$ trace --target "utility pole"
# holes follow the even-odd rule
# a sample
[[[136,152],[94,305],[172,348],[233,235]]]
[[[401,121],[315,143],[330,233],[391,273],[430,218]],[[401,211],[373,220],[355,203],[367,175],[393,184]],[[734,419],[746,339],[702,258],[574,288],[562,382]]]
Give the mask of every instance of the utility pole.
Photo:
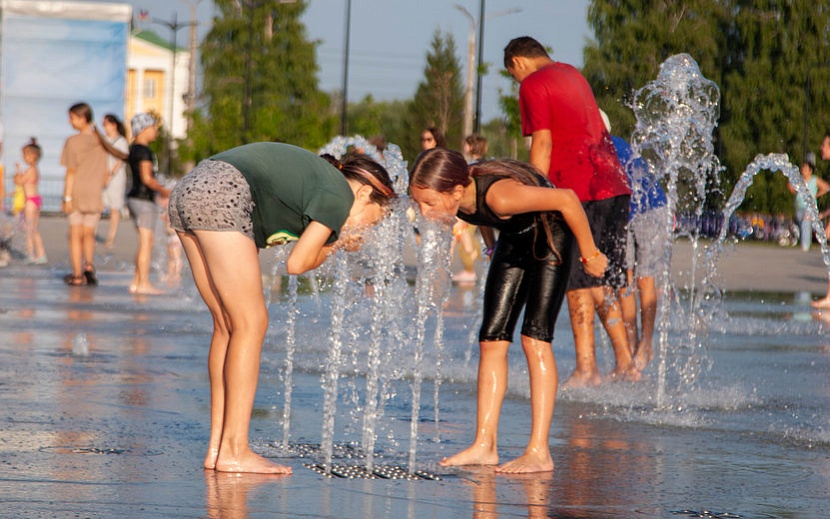
[[[188,113],[186,130],[187,128],[188,132],[192,125],[192,115],[195,109],[196,93],[196,84],[197,62],[196,58],[198,43],[197,23],[195,21],[198,19],[197,12],[197,8],[201,0],[189,0],[191,15],[191,20],[194,21],[190,26],[189,43],[190,61],[189,66],[189,75],[188,92],[186,96],[186,108]]]
[[[178,30],[187,27],[193,26],[198,22],[192,21],[179,23],[177,19],[177,14],[174,10],[171,22],[155,18],[154,17],[153,22],[166,26],[171,32],[170,46],[171,48],[171,64],[169,88],[169,99],[167,141],[166,145],[167,159],[166,173],[169,178],[172,174],[172,170],[173,156],[172,152],[173,132],[174,105],[175,93],[175,77],[177,46],[177,36]],[[193,56],[190,57],[192,63]]]

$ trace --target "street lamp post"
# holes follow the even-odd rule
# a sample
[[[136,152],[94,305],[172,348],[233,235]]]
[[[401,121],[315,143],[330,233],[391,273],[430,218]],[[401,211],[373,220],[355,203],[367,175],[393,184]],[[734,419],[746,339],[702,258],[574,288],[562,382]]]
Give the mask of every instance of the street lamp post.
[[[472,14],[464,7],[458,4],[452,5],[465,15],[470,23],[470,33],[468,39],[467,68],[465,93],[464,94],[464,104],[463,139],[472,133],[473,127],[473,95],[476,67],[475,65],[476,61],[476,38],[475,34],[476,26],[476,21]]]
[[[465,15],[470,23],[471,29],[468,39],[468,52],[466,85],[464,101],[464,124],[463,129],[464,137],[473,132],[473,121],[475,121],[474,132],[479,133],[481,124],[481,93],[482,77],[480,65],[483,61],[483,44],[484,10],[484,0],[481,0],[480,5],[479,21],[463,6],[459,4],[453,4],[454,7]],[[522,8],[511,8],[489,16],[494,17],[520,12]],[[473,83],[474,77],[476,82],[475,91],[475,117],[473,117]],[[478,62],[479,66],[476,66],[476,28],[478,28]]]

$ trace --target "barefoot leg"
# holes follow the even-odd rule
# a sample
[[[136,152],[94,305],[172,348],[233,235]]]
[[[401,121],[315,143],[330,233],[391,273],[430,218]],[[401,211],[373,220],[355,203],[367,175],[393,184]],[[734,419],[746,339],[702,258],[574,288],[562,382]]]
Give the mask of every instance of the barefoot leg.
[[[567,381],[563,384],[563,388],[571,388],[600,385],[601,379],[597,366],[594,345],[594,304],[590,289],[576,289],[567,292],[568,309],[573,331],[576,354],[576,366],[573,373]]]
[[[550,343],[522,335],[522,345],[527,361],[530,383],[532,422],[530,440],[522,456],[497,467],[496,472],[507,473],[520,473],[553,471],[554,466],[549,447],[549,435],[554,409],[558,383],[557,369],[553,352]]]
[[[636,381],[640,379],[640,374],[633,364],[631,350],[628,344],[628,336],[623,319],[617,292],[609,287],[603,287],[590,288],[594,301],[596,310],[605,329],[612,343],[616,361],[615,367],[612,373],[612,378],[619,378],[630,381]]]
[[[629,348],[633,350],[638,343],[638,336],[637,305],[637,294],[633,288],[634,278],[632,269],[628,269],[627,272],[628,285],[619,291],[620,308],[627,334]],[[632,356],[636,351],[632,351]]]
[[[506,390],[508,373],[507,354],[510,342],[506,341],[480,342],[480,358],[478,374],[478,383],[476,436],[472,445],[459,453],[441,460],[440,465],[445,466],[478,465],[494,465],[498,463],[497,441],[500,412]]]
[[[197,231],[195,240],[199,248],[187,247],[189,259],[193,252],[199,252],[213,296],[208,298],[205,303],[220,305],[210,310],[214,316],[227,316],[221,320],[228,323],[229,337],[224,355],[221,348],[211,352],[209,359],[212,389],[222,387],[224,400],[220,440],[215,466],[216,470],[225,472],[290,473],[292,468],[274,463],[251,451],[248,441],[250,421],[258,380],[261,349],[267,327],[267,312],[264,301],[257,249],[253,241],[238,232]],[[223,356],[222,374],[224,385],[214,379]],[[218,397],[212,400],[212,405],[220,403]],[[226,251],[235,251],[232,256]]]
[[[201,251],[195,237],[184,233],[178,233],[193,274],[194,280],[199,292],[212,314],[214,326],[209,353],[208,362],[211,402],[211,421],[209,445],[204,462],[204,469],[215,469],[221,439],[224,417],[225,392],[223,370],[230,334],[226,317],[223,312],[219,301],[211,284]]]
[[[637,282],[640,295],[640,311],[642,326],[642,336],[637,346],[633,360],[635,369],[642,371],[651,361],[653,357],[653,350],[652,346],[655,327],[657,308],[657,292],[655,280],[653,276],[638,278]]]

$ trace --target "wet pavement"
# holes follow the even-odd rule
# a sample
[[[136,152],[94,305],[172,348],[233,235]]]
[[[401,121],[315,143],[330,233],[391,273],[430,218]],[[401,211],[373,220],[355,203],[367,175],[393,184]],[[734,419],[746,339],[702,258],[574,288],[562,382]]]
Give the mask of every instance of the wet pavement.
[[[223,474],[201,469],[208,431],[207,345],[210,331],[210,318],[190,287],[157,297],[129,296],[129,231],[124,232],[124,245],[109,255],[101,250],[100,287],[66,287],[60,278],[67,271],[57,243],[49,245],[50,266],[36,268],[15,264],[0,271],[0,517],[100,518],[436,517],[672,518],[676,517],[813,518],[830,517],[830,386],[830,348],[820,323],[810,322],[806,303],[793,300],[736,303],[743,319],[723,324],[725,339],[712,347],[714,389],[703,390],[684,402],[694,409],[659,413],[652,406],[653,371],[640,386],[622,385],[593,391],[560,394],[550,440],[556,465],[554,473],[498,477],[491,469],[447,470],[435,462],[467,445],[475,417],[475,369],[447,362],[447,378],[441,387],[441,420],[436,423],[425,417],[420,425],[419,468],[441,479],[352,479],[326,476],[305,466],[317,462],[302,446],[320,441],[321,392],[319,371],[300,368],[294,375],[292,444],[280,447],[282,414],[281,343],[277,337],[266,349],[251,431],[254,449],[294,468],[290,477]],[[519,454],[526,440],[528,411],[520,356],[510,382],[520,386],[510,392],[502,414],[501,453],[505,459]],[[403,439],[409,427],[406,391],[399,389],[401,400],[389,406],[386,433]],[[561,377],[574,365],[566,319],[558,324],[556,353]],[[385,448],[376,465],[406,466],[407,442],[399,441]],[[457,286],[447,310],[465,324],[471,320],[470,298]],[[451,341],[462,343],[466,328],[453,335],[453,322],[447,323]],[[360,456],[343,455],[338,464],[361,465]],[[794,272],[798,261],[817,257],[794,255],[787,265]],[[806,311],[807,323],[796,319]]]

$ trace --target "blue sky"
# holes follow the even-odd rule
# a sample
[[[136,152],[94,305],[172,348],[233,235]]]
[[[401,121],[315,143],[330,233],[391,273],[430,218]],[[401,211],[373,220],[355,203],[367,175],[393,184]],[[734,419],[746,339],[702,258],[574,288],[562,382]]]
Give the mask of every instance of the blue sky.
[[[411,98],[422,78],[426,55],[435,30],[454,35],[460,64],[465,67],[467,42],[471,27],[470,20],[454,4],[462,5],[478,20],[479,0],[352,0],[349,81],[349,101],[358,101],[368,94],[379,100]],[[507,90],[510,84],[496,73],[502,68],[502,49],[513,36],[529,35],[553,49],[553,59],[582,66],[582,49],[590,37],[586,19],[589,0],[486,0],[484,47],[484,61],[490,64],[490,73],[483,78],[482,97],[483,121],[499,116],[497,101],[499,89]],[[346,0],[312,0],[304,18],[310,38],[322,41],[317,51],[321,88],[328,91],[342,88]],[[190,5],[196,5],[198,19],[203,23],[199,32],[205,32],[213,13],[212,1],[208,0],[137,0],[129,2],[136,11],[147,9],[151,18],[171,20],[175,11],[180,22],[190,20]],[[162,25],[145,22],[144,26],[167,38],[171,32]],[[187,30],[179,30],[179,45],[187,45]],[[502,14],[516,9],[521,10],[510,14]]]

